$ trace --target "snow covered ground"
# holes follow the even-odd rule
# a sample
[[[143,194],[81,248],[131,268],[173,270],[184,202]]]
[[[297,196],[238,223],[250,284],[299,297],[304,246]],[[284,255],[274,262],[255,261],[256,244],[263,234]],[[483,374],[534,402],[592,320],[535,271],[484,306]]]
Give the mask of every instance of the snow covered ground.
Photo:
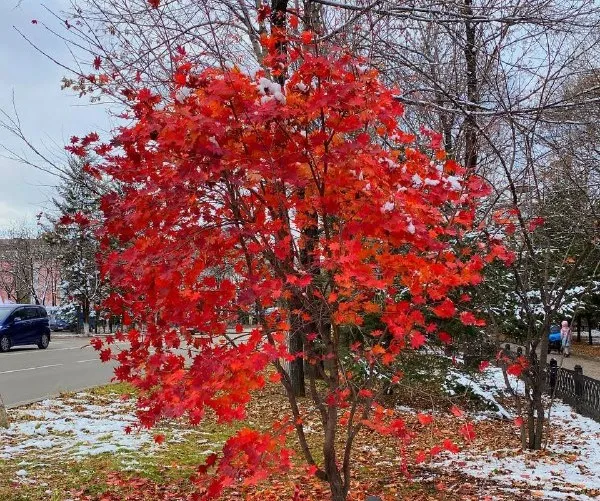
[[[107,402],[103,405],[92,404],[86,393],[80,393],[73,396],[46,400],[25,408],[11,411],[11,427],[7,430],[0,429],[0,459],[12,459],[40,450],[40,455],[45,457],[66,454],[76,457],[101,454],[107,452],[129,451],[138,449],[153,442],[152,435],[145,432],[126,434],[126,427],[136,427],[136,418],[131,412],[132,404],[124,402]]]
[[[588,500],[600,498],[600,423],[577,414],[568,406],[555,400],[551,412],[551,420],[550,437],[547,450],[534,452],[506,449],[491,449],[482,450],[468,449],[456,455],[446,455],[439,465],[446,471],[450,469],[480,479],[485,479],[492,482],[507,494],[529,492],[530,498]],[[488,367],[478,379],[461,375],[460,383],[464,385],[470,385],[473,392],[497,404],[498,400],[505,390],[504,380],[500,368]],[[496,414],[502,415],[510,412],[501,406]],[[478,419],[490,419],[489,415],[477,415]],[[517,387],[518,383],[515,378],[511,378],[512,385]],[[513,433],[518,433],[517,427],[513,425]]]

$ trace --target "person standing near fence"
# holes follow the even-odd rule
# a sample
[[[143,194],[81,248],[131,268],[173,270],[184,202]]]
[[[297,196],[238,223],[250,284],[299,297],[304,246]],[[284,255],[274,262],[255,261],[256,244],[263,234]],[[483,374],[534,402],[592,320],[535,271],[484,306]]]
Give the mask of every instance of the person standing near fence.
[[[561,336],[561,345],[564,357],[570,357],[570,349],[572,338],[572,333],[568,321],[564,320],[562,323],[561,332],[560,330]]]

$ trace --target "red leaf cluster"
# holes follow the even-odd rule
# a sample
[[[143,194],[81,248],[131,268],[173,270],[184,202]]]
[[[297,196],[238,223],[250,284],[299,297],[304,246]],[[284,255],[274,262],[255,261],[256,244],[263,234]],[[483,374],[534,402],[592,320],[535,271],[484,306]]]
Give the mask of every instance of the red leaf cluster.
[[[374,379],[355,383],[338,363],[339,337],[333,336],[343,326],[362,325],[365,315],[378,314],[385,327],[385,343],[353,343],[350,356],[370,367],[393,362],[404,348],[418,349],[438,330],[431,317],[449,318],[457,315],[454,303],[446,297],[455,289],[479,284],[488,249],[463,244],[463,236],[472,231],[476,202],[490,191],[483,181],[442,154],[438,135],[427,131],[434,154],[418,150],[413,138],[398,127],[404,109],[390,89],[359,59],[333,49],[323,56],[304,46],[314,43],[312,33],[302,33],[300,43],[288,45],[294,69],[283,87],[260,72],[253,78],[236,69],[195,71],[182,54],[175,74],[171,99],[166,102],[146,89],[129,93],[131,122],[107,145],[96,145],[97,134],[74,139],[68,150],[84,156],[91,146],[104,160],[101,169],[118,183],[119,190],[103,199],[102,270],[115,290],[107,303],[129,328],[117,338],[130,344],[120,352],[112,353],[101,339],[92,342],[103,358],[117,360],[116,377],[138,387],[140,424],[150,427],[163,418],[185,417],[197,425],[210,408],[220,421],[242,420],[251,394],[265,384],[264,368],[273,363],[278,374],[271,379],[286,381],[281,363],[301,357],[314,366],[327,361],[333,368],[328,392],[318,405],[345,410],[339,419],[349,426],[364,426],[404,441],[412,437],[403,420],[393,419],[374,403]],[[199,473],[217,473],[206,494],[216,495],[238,478],[255,483],[288,463],[289,456],[283,447],[284,433],[263,434],[242,429]],[[286,339],[292,318],[317,327],[304,335],[304,352],[289,353]],[[241,314],[259,317],[260,326],[235,342],[230,338]],[[462,323],[480,325],[470,312],[460,313]],[[265,46],[277,48],[277,39],[262,37]],[[267,60],[281,70],[276,50]],[[442,342],[452,341],[446,333],[437,333]],[[361,412],[346,411],[354,401]],[[295,420],[295,430],[302,430],[302,420]],[[457,447],[450,441],[443,446],[452,451]]]

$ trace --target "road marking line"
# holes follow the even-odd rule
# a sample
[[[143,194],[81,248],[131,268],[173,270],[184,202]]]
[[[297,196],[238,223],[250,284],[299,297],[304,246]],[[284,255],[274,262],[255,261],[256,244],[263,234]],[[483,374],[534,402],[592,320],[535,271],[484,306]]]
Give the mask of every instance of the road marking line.
[[[70,350],[81,349],[86,346],[79,347],[81,346],[62,348],[53,348],[51,345],[50,348],[45,352],[36,348],[32,348],[27,350],[13,351],[9,352],[9,357],[13,357],[21,355],[30,355],[34,353],[39,353],[41,356],[48,352],[52,352]]]
[[[35,370],[47,368],[63,366],[65,364],[51,364],[53,365],[48,365],[19,369],[4,371],[0,372],[0,374],[6,374],[18,372]]]
[[[96,361],[100,361],[100,359],[98,358],[93,358],[95,359],[91,359],[76,361],[76,363],[82,363]]]

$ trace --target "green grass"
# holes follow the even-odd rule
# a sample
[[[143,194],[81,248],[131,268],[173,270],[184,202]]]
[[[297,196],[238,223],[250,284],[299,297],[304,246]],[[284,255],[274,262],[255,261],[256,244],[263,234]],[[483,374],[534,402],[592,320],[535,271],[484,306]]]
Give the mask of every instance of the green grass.
[[[168,483],[173,480],[188,479],[210,451],[217,452],[240,425],[218,425],[211,421],[205,421],[198,427],[191,427],[180,422],[164,423],[154,431],[165,435],[166,440],[162,445],[148,444],[136,451],[124,450],[79,458],[63,451],[34,450],[11,460],[0,460],[0,501],[62,501],[71,497],[71,492],[82,491],[84,495],[94,496],[106,492],[108,475],[112,472],[121,472],[126,476],[147,478],[158,483]],[[111,384],[86,391],[90,398],[90,403],[107,403],[120,400],[121,394],[132,394],[132,388],[123,384]],[[28,474],[22,478],[16,475],[18,470],[26,470]],[[108,440],[108,436],[100,439]],[[40,466],[43,462],[48,466]]]
[[[101,397],[118,397],[122,395],[135,395],[136,391],[134,387],[127,383],[112,383],[110,384],[96,387],[89,390],[86,392],[94,396]]]

